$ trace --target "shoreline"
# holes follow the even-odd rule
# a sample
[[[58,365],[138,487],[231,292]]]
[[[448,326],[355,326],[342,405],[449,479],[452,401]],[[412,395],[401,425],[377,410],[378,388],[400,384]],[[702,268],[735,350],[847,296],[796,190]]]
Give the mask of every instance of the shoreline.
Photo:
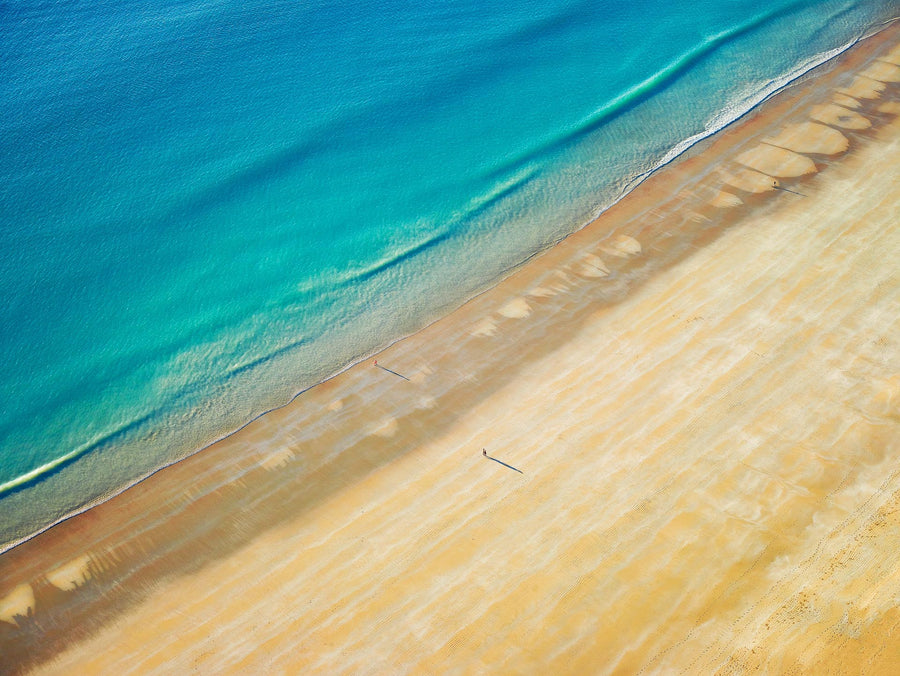
[[[577,340],[595,321],[614,315],[668,271],[686,262],[751,217],[765,216],[783,205],[770,198],[788,199],[734,166],[723,180],[720,165],[786,119],[798,106],[826,105],[827,85],[867,61],[897,33],[896,23],[878,35],[837,56],[831,71],[795,85],[794,98],[784,89],[656,172],[588,225],[531,259],[457,310],[379,352],[377,358],[419,388],[398,392],[392,377],[374,379],[366,361],[351,366],[325,382],[303,391],[282,407],[266,412],[214,444],[156,472],[113,497],[68,518],[0,554],[0,598],[7,613],[11,597],[28,599],[23,583],[32,589],[32,600],[42,598],[58,611],[45,635],[54,654],[68,644],[67,636],[102,632],[109,622],[146,602],[140,586],[192,575],[236,555],[266,533],[278,531],[339,496],[342,491],[390,470],[391,466],[416,464],[413,451],[465,428],[481,429],[471,412],[525,378],[525,370]],[[817,172],[776,178],[774,187],[790,192],[816,180]],[[105,594],[116,585],[137,585],[138,591],[123,594],[104,611]],[[496,351],[509,362],[485,355],[484,341],[500,336],[504,342]],[[847,131],[857,146],[875,142],[875,131]],[[832,162],[817,152],[815,162],[827,176]],[[664,221],[672,237],[650,236]],[[233,518],[238,524],[224,529],[214,524]],[[19,624],[0,616],[3,631]],[[862,108],[868,114],[878,106],[877,98]],[[470,368],[459,355],[481,360]],[[158,552],[148,564],[143,551]],[[129,531],[139,526],[145,531],[136,537]],[[69,581],[53,575],[62,568]],[[878,119],[882,127],[895,112]],[[595,284],[602,280],[606,287],[598,293]],[[197,536],[211,532],[212,542]],[[245,517],[248,508],[262,512]],[[73,632],[73,620],[84,625]]]
[[[670,165],[686,160],[706,142],[741,122],[775,97],[781,96],[810,77],[816,78],[815,71],[828,68],[857,46],[896,26],[899,19],[893,19],[852,41],[801,67],[789,74],[771,91],[763,93],[750,107],[725,121],[681,142],[652,168],[629,181],[621,194],[608,205],[600,207],[594,215],[567,235],[553,242],[546,248],[536,251],[500,276],[491,284],[449,311],[431,320],[416,331],[396,337],[375,351],[347,364],[324,379],[303,388],[292,395],[282,404],[263,410],[236,428],[221,433],[205,444],[82,506],[62,516],[31,534],[0,544],[0,556],[20,545],[59,525],[119,496],[170,467],[203,452],[237,434],[263,417],[293,404],[298,397],[353,368],[365,363],[396,344],[420,333],[480,296],[489,293],[525,266],[576,233],[591,226],[607,212],[624,200],[643,183]],[[27,490],[28,485],[46,474],[60,471],[94,449],[95,443],[82,448],[77,448],[62,456],[0,485],[0,493]]]

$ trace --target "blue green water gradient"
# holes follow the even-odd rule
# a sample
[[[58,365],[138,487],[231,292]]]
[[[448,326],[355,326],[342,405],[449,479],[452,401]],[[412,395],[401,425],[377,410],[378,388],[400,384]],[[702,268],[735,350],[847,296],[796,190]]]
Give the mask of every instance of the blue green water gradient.
[[[335,372],[454,308],[537,251],[576,229],[659,165],[740,115],[796,76],[839,52],[898,13],[889,0],[633,2],[427,0],[423,2],[184,0],[94,2],[21,0],[0,5],[0,384],[0,549],[196,450]]]

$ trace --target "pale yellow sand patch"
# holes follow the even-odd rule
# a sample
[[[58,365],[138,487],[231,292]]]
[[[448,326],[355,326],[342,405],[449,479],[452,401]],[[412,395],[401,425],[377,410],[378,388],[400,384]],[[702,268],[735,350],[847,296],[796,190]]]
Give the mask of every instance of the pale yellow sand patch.
[[[884,55],[881,55],[878,60],[887,62],[892,63],[896,65],[900,65],[900,46],[897,46]]]
[[[426,382],[429,376],[433,374],[433,369],[426,365],[427,366],[422,366],[414,371],[409,377],[410,381],[417,384],[422,384]]]
[[[891,377],[875,381],[873,388],[874,392],[872,400],[871,414],[880,417],[900,420],[900,373]]]
[[[35,606],[35,600],[32,588],[29,584],[25,583],[17,586],[8,594],[0,600],[0,621],[16,624],[16,616],[28,617],[29,610],[33,611]]]
[[[522,298],[516,298],[503,306],[499,311],[501,315],[507,318],[512,318],[516,319],[528,317],[532,312],[530,305]]]
[[[865,77],[854,77],[854,79],[850,86],[836,90],[839,92],[858,99],[878,99],[885,88],[887,86],[882,82]]]
[[[877,58],[880,61],[886,61],[895,65],[900,66],[900,45],[890,50],[887,54],[883,54]]]
[[[437,401],[434,396],[427,395],[419,398],[415,405],[416,409],[421,410],[429,410],[434,409],[437,405]]]
[[[613,256],[625,258],[631,257],[639,254],[643,251],[640,242],[634,238],[630,236],[622,234],[618,234],[609,242],[601,246],[602,251]]]
[[[888,102],[884,102],[879,105],[877,110],[882,113],[896,115],[900,114],[900,102],[894,101],[890,101]]]
[[[497,330],[497,325],[496,320],[491,317],[485,317],[476,324],[475,325],[470,332],[471,336],[488,337],[495,335]]]
[[[770,145],[766,143],[761,143],[755,147],[742,153],[736,158],[737,162],[749,168],[768,175],[778,177],[797,177],[816,172],[815,163],[807,157],[786,149]]]
[[[810,118],[825,124],[853,130],[861,130],[871,128],[871,122],[860,114],[837,105],[831,104],[821,105],[813,106],[810,111]]]
[[[720,178],[725,184],[743,191],[751,193],[761,193],[774,190],[775,185],[775,181],[771,176],[746,168],[738,168],[731,171],[723,169],[720,173]]]
[[[268,454],[263,457],[260,461],[260,465],[267,470],[273,471],[287,465],[294,457],[293,451],[289,448],[282,448]]]
[[[564,270],[555,270],[552,275],[557,278],[559,282],[550,286],[551,289],[558,294],[571,290],[575,283],[570,275]]]
[[[737,195],[723,190],[718,190],[708,203],[714,207],[723,208],[729,208],[741,205],[743,202]]]
[[[803,122],[788,126],[776,136],[764,139],[766,143],[800,153],[812,153],[828,155],[835,155],[845,152],[849,146],[849,141],[840,131],[825,125],[813,122]]]
[[[344,405],[343,399],[336,399],[327,405],[327,410],[334,412],[338,411],[342,409]]]
[[[602,259],[594,254],[586,254],[582,259],[581,263],[578,269],[578,273],[584,277],[593,278],[606,277],[609,273],[609,269]]]
[[[857,109],[861,105],[857,99],[851,97],[844,94],[836,93],[833,97],[833,102],[838,105],[848,108],[853,109]]]
[[[390,417],[373,426],[370,430],[370,434],[378,437],[387,438],[395,436],[399,428],[398,422],[395,417]]]
[[[85,554],[68,562],[46,574],[47,580],[56,587],[65,591],[70,591],[82,585],[90,579],[90,575],[89,568],[91,560],[90,556]]]
[[[537,298],[545,298],[554,296],[558,293],[556,290],[550,289],[543,287],[534,287],[527,292],[527,295]]]
[[[900,66],[882,61],[877,61],[860,73],[871,79],[886,83],[900,82]]]

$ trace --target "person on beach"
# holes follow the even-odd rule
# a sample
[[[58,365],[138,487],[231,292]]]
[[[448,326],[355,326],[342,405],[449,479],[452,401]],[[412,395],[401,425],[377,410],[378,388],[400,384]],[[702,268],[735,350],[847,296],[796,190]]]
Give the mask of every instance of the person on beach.
[[[483,455],[484,457],[488,457],[487,452],[486,454],[486,449],[483,448]]]

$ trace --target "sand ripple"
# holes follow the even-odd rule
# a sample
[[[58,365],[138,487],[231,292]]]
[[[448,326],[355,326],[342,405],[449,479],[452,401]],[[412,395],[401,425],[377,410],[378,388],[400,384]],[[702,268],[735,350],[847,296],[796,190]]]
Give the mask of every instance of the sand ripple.
[[[509,318],[523,318],[528,317],[531,313],[531,307],[524,298],[518,298],[509,302],[500,309],[499,312],[502,316]]]
[[[790,125],[776,136],[764,140],[769,144],[781,147],[799,153],[812,153],[828,155],[835,155],[845,152],[849,146],[849,141],[841,132],[828,126],[812,122],[804,122]]]
[[[858,99],[877,99],[885,89],[885,84],[876,80],[873,80],[867,77],[856,77],[849,86],[838,90],[839,92]]]
[[[824,104],[826,105],[813,106],[810,113],[811,118],[827,125],[835,126],[847,129],[858,130],[863,130],[871,127],[871,122],[860,114],[837,105],[831,104]]]
[[[16,587],[4,597],[0,599],[0,621],[12,624],[18,624],[17,617],[23,618],[28,617],[35,606],[35,600],[32,588],[29,584],[23,583]]]
[[[740,198],[732,193],[720,190],[719,189],[709,201],[710,205],[720,208],[729,208],[741,205],[743,202]]]
[[[783,148],[776,147],[765,143],[762,143],[736,157],[737,162],[766,175],[778,177],[796,177],[816,172],[815,163],[807,157]]]
[[[720,175],[723,182],[730,186],[749,193],[761,193],[774,190],[775,182],[771,176],[749,169],[739,168],[732,171],[722,171]]]
[[[877,61],[860,73],[868,78],[886,83],[893,83],[900,82],[900,66],[895,65],[887,62]]]
[[[610,270],[600,257],[593,254],[585,254],[578,269],[579,274],[585,277],[592,278],[604,277],[608,275]]]

